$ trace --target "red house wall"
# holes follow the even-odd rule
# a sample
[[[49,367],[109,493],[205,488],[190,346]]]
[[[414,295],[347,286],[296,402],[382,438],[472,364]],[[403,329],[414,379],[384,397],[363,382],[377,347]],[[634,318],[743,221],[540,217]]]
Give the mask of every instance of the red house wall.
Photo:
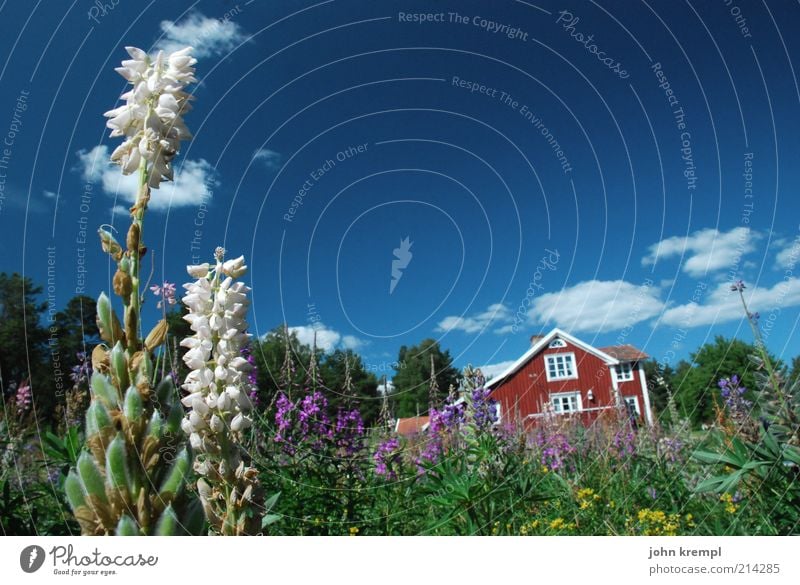
[[[567,347],[550,349],[545,347],[518,371],[496,386],[490,395],[500,403],[503,420],[523,420],[527,415],[541,413],[543,405],[549,402],[551,393],[580,391],[583,409],[615,406],[614,400],[612,374],[607,365],[598,357],[566,341]],[[545,356],[560,353],[574,353],[579,378],[547,382]],[[629,396],[641,396],[637,370],[633,381],[620,383],[621,394]],[[595,400],[590,401],[587,394],[591,388]],[[643,401],[639,397],[639,408],[643,413]]]

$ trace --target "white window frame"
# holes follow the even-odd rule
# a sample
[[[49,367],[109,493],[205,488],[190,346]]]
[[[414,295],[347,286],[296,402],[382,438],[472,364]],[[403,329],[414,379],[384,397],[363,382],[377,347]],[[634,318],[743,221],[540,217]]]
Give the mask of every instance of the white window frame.
[[[545,372],[547,381],[556,381],[578,379],[578,370],[576,358],[573,352],[567,353],[559,353],[547,354],[544,356],[545,360]],[[562,376],[551,376],[550,369],[550,359],[555,360],[560,357],[565,359],[570,358],[572,367],[572,375]]]
[[[616,378],[618,382],[623,382],[634,381],[635,377],[634,372],[634,367],[633,363],[629,362],[621,362],[614,367],[614,371]],[[627,372],[623,375],[622,370],[623,366],[627,368]]]
[[[555,414],[570,414],[579,412],[583,410],[582,399],[580,391],[569,391],[571,392],[550,393],[550,404]],[[574,399],[576,410],[560,410],[561,402],[558,402],[559,407],[556,406],[556,401],[563,398]]]
[[[627,409],[628,405],[632,403],[637,416],[641,416],[641,411],[639,405],[638,396],[625,396],[623,398]]]
[[[567,345],[565,341],[559,338],[555,338],[549,343],[548,348],[563,348],[567,347]]]

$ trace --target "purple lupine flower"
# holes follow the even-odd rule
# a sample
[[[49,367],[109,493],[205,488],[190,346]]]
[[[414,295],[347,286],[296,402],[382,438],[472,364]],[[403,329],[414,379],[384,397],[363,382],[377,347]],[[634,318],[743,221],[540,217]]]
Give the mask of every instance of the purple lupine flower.
[[[465,421],[465,410],[466,404],[463,402],[456,404],[446,404],[440,412],[440,419],[444,428],[448,429],[455,429]]]
[[[156,307],[159,309],[166,305],[175,305],[177,301],[175,296],[176,294],[176,285],[165,280],[162,285],[154,285],[150,287],[150,289],[156,297],[160,297]]]
[[[87,356],[86,352],[77,352],[76,355],[78,362],[71,370],[70,377],[74,384],[78,385],[87,382],[91,376],[92,372],[91,360]]]
[[[485,430],[492,427],[497,421],[496,401],[489,398],[491,390],[479,387],[473,390],[471,394],[472,404],[472,418],[475,425],[479,430]]]
[[[664,437],[660,439],[658,444],[662,455],[666,461],[673,463],[681,461],[681,453],[685,444],[677,437]]]
[[[397,437],[393,437],[379,443],[373,456],[373,460],[375,464],[375,474],[391,480],[397,479],[397,467],[400,462],[400,458],[401,454],[399,450],[400,442]]]
[[[752,402],[744,398],[747,388],[741,385],[737,375],[734,375],[730,378],[723,378],[719,380],[718,385],[720,389],[720,393],[726,407],[729,411],[733,419],[740,422],[745,420],[749,415],[752,406]]]

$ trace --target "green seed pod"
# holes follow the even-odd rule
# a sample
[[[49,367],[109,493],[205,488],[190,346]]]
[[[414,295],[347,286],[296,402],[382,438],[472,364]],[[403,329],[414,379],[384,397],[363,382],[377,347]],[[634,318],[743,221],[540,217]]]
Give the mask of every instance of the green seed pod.
[[[202,504],[199,499],[195,499],[188,506],[183,519],[183,524],[187,533],[191,535],[198,535],[202,533],[205,525],[205,516],[203,511]]]
[[[183,448],[177,455],[159,491],[159,496],[165,500],[170,501],[180,492],[185,482],[185,478],[190,468],[191,462],[191,457],[186,448]]]
[[[154,372],[154,365],[148,351],[144,351],[142,358],[139,363],[138,370],[138,375],[146,381],[152,380]]]
[[[125,395],[123,413],[124,411],[125,416],[131,423],[140,421],[143,415],[144,407],[143,401],[137,388],[133,386],[130,386]]]
[[[139,535],[139,531],[138,527],[135,522],[131,517],[127,515],[123,515],[120,519],[115,531],[116,536],[135,536]]]
[[[170,376],[167,376],[161,380],[156,389],[156,396],[160,405],[165,412],[172,406],[177,395],[174,384]]]
[[[81,482],[74,470],[70,470],[64,482],[64,488],[68,502],[73,511],[74,511],[86,505],[85,496]]]
[[[88,452],[84,451],[80,456],[77,463],[78,473],[86,494],[98,498],[101,502],[107,503],[107,498],[103,478],[92,457]]]
[[[110,357],[111,369],[117,381],[120,388],[127,387],[129,383],[128,368],[126,354],[121,342],[117,341],[110,353]]]
[[[107,410],[100,401],[96,401],[91,403],[86,412],[86,431],[87,437],[93,437],[102,431],[111,428],[113,424],[112,420]]]
[[[163,432],[164,426],[164,420],[160,413],[156,409],[153,413],[147,427],[146,436],[151,437],[156,440],[160,439]]]
[[[106,484],[113,490],[118,491],[125,495],[128,491],[128,484],[129,478],[127,462],[127,453],[125,447],[125,441],[120,433],[111,442],[106,450]]]
[[[109,409],[115,409],[119,408],[119,395],[117,390],[106,375],[95,372],[92,376],[91,381],[91,390],[93,398],[97,398]]]
[[[172,407],[168,415],[165,430],[172,435],[181,432],[181,422],[184,415],[184,411],[180,403],[175,403]]]
[[[112,331],[112,319],[111,314],[113,310],[109,299],[103,291],[97,299],[97,319],[100,325],[107,331]]]
[[[125,273],[129,273],[130,271],[130,261],[128,257],[127,256],[123,256],[118,264],[119,269],[123,272]]]
[[[170,503],[165,509],[160,516],[155,531],[155,535],[160,536],[171,536],[179,534],[180,524],[178,519]]]

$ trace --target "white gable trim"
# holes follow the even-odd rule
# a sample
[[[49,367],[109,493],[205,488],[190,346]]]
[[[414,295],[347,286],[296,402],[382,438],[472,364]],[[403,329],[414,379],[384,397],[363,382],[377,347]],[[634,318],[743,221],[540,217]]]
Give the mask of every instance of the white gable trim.
[[[502,381],[519,370],[541,351],[547,347],[554,337],[558,337],[583,350],[594,355],[605,362],[608,366],[619,365],[619,360],[589,345],[575,337],[557,328],[555,328],[546,335],[540,339],[514,363],[504,371],[485,384],[486,388],[490,388]],[[575,366],[577,371],[578,367],[577,360]]]

